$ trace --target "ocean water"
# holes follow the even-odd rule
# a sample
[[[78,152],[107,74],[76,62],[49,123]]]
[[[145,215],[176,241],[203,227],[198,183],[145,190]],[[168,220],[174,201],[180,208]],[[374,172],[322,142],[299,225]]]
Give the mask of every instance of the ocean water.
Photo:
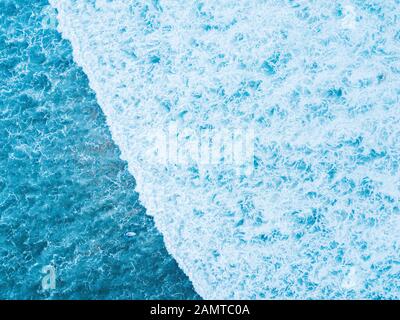
[[[54,0],[46,1],[0,0],[0,298],[144,299],[167,298],[306,299],[333,298],[399,299],[400,295],[400,0],[239,0]],[[217,145],[218,133],[229,140],[216,155],[207,147]],[[54,270],[55,288],[42,287],[49,270]],[[246,149],[244,159],[234,153],[237,147]]]
[[[400,174],[399,170],[400,152],[400,0],[242,0],[197,0],[50,0],[51,4],[57,11],[58,29],[72,45],[74,61],[83,69],[104,113],[113,138],[137,183],[136,189],[142,202],[164,238],[166,247],[193,283],[195,290],[204,298],[272,299],[277,298],[351,298],[388,299],[400,297]],[[177,160],[175,153],[166,161],[158,161],[164,145],[156,141],[163,132],[167,135],[171,126],[176,130],[166,143],[167,149],[182,148],[182,141],[195,141],[192,137],[205,131],[242,130],[253,139],[251,161],[227,166],[225,156],[200,164],[195,157],[198,152],[184,152],[184,160]]]
[[[73,61],[71,44],[58,33],[54,11],[45,0],[0,0],[0,299],[190,299],[199,298],[188,279],[165,249],[162,236],[156,229],[152,219],[138,200],[133,176],[128,172],[127,163],[121,160],[118,148],[113,142],[103,114],[97,103],[95,93],[89,88],[87,76]],[[54,289],[42,287],[42,282],[48,274],[49,267],[54,271],[55,285]]]

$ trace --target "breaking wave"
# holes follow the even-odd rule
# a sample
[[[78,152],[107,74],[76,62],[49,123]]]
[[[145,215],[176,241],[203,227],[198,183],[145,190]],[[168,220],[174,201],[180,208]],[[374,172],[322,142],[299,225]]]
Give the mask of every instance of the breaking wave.
[[[267,299],[272,298],[400,298],[400,292],[400,172],[400,108],[400,0],[307,1],[295,0],[257,1],[107,0],[51,0],[52,6],[58,10],[59,31],[73,46],[75,60],[84,70],[104,112],[113,137],[136,180],[140,199],[164,236],[166,247],[192,281],[197,292],[205,298]],[[224,156],[211,164],[200,164],[192,157],[177,163],[155,161],[155,132],[172,124],[179,128],[175,136],[181,143],[190,136],[208,129],[250,128],[255,131],[250,170],[242,170],[244,165],[224,165]]]

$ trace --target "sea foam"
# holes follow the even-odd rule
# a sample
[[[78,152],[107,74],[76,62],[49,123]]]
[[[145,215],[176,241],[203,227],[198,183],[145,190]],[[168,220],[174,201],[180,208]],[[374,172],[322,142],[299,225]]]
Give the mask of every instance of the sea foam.
[[[58,10],[59,31],[72,43],[75,61],[83,68],[106,116],[112,135],[137,182],[140,199],[164,236],[166,247],[192,281],[197,292],[205,298],[400,298],[400,212],[399,208],[400,182],[399,168],[400,152],[399,100],[400,90],[400,0],[306,1],[258,1],[254,0],[230,1],[58,0],[50,0],[52,6]],[[224,164],[224,158],[211,165],[202,166],[191,160],[181,163],[161,163],[153,158],[155,133],[172,123],[182,132],[200,132],[205,128],[221,129],[250,128],[255,131],[252,170],[242,171]]]

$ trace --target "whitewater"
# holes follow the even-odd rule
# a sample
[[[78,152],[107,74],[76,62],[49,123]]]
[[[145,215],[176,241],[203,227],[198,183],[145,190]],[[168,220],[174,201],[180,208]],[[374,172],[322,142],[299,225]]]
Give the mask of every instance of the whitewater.
[[[376,0],[330,1],[317,0],[235,1],[51,0],[51,4],[57,11],[58,29],[72,45],[75,62],[82,67],[105,115],[113,137],[136,180],[140,199],[163,235],[166,246],[201,296],[208,299],[381,298],[400,298],[400,169],[400,0]],[[210,164],[198,164],[194,158],[179,163],[155,161],[155,134],[172,124],[177,128],[177,136],[186,136],[210,128],[216,130],[242,128],[254,131],[251,164],[225,165],[223,157]]]

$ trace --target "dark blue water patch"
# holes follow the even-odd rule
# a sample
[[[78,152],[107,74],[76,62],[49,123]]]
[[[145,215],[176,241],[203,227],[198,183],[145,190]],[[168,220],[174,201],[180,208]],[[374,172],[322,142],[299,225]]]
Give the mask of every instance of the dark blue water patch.
[[[112,140],[103,115],[84,73],[73,63],[70,44],[53,28],[45,29],[47,1],[0,1],[0,253],[0,299],[199,299],[188,279],[165,249],[162,237],[138,200],[138,195],[134,192],[135,180],[128,172],[126,163],[119,159],[120,152]],[[55,271],[55,288],[43,289],[42,280],[47,274],[42,272],[47,265]]]

